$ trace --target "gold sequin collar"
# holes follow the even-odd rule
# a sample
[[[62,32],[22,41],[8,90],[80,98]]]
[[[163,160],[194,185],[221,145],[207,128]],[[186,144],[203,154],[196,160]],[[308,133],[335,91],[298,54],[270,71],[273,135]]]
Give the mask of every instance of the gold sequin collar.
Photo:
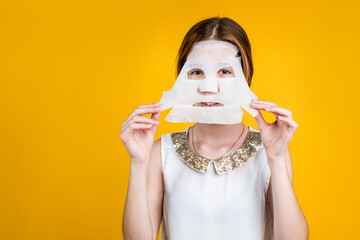
[[[214,162],[215,169],[218,174],[226,173],[243,165],[256,153],[259,148],[261,144],[260,132],[255,131],[250,128],[247,136],[244,142],[241,147],[234,152],[229,155],[221,157],[217,159],[211,160],[204,157],[191,150],[188,144],[187,137],[189,128],[183,131],[172,133],[171,136],[172,143],[177,155],[186,165],[195,170],[202,173],[206,173],[208,170],[211,162]]]

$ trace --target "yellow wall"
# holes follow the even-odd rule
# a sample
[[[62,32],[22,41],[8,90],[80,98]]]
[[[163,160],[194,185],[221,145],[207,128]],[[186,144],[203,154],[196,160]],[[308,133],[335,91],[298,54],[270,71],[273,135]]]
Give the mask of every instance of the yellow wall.
[[[126,195],[130,162],[125,148],[119,138],[121,124],[137,105],[156,102],[160,99],[162,91],[169,90],[175,79],[175,57],[183,37],[191,26],[202,19],[216,15],[233,18],[247,31],[252,46],[255,71],[252,88],[260,99],[276,102],[280,106],[291,110],[299,127],[290,146],[293,156],[295,192],[310,227],[310,239],[358,239],[360,207],[359,180],[359,81],[360,58],[359,43],[359,5],[356,0],[330,1],[205,1],[184,0],[175,2],[169,1],[15,1],[1,0],[0,5],[0,124],[0,239],[53,239],[122,239],[122,214]],[[156,139],[163,134],[185,129],[189,125],[164,122],[167,111],[162,113]],[[244,123],[258,129],[256,123],[247,112]],[[266,120],[274,121],[273,114],[263,113]]]

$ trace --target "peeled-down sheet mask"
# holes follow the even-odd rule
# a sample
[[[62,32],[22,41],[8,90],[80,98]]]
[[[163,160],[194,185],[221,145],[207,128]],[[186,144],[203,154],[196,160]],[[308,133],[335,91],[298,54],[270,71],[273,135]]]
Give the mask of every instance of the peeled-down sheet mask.
[[[250,107],[251,99],[257,99],[257,96],[250,90],[244,75],[240,62],[240,57],[236,57],[238,50],[236,46],[228,42],[215,40],[204,40],[196,43],[187,58],[187,60],[183,66],[177,79],[171,90],[163,92],[162,96],[159,102],[161,111],[174,107],[164,120],[177,123],[180,122],[193,122],[219,124],[233,124],[241,122],[245,110],[254,117],[258,114],[258,110]]]

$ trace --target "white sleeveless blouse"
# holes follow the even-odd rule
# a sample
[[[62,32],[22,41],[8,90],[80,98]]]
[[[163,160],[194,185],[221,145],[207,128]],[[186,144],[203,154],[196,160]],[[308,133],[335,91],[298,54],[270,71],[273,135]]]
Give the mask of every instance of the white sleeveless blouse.
[[[250,127],[249,132],[242,146],[230,155],[220,158],[215,161],[202,157],[190,149],[187,140],[187,135],[189,128],[184,131],[161,135],[161,155],[165,189],[163,203],[163,217],[161,223],[161,240],[266,240],[273,239],[270,211],[265,196],[268,186],[271,172],[268,164],[265,150],[260,138],[260,132]]]

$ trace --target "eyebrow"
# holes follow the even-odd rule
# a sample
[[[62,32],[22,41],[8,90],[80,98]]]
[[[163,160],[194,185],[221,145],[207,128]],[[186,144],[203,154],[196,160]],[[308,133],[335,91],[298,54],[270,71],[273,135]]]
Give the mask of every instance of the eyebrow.
[[[216,67],[221,68],[227,67],[231,67],[231,63],[227,62],[219,62],[221,63],[217,63],[216,66]],[[190,66],[188,67],[193,68],[198,68],[202,69],[203,67],[203,65],[201,64],[192,63],[188,65]]]
[[[228,62],[221,62],[216,65],[219,67],[230,67],[231,64]]]
[[[192,68],[202,68],[203,66],[204,65],[193,63],[189,64],[189,67]]]

